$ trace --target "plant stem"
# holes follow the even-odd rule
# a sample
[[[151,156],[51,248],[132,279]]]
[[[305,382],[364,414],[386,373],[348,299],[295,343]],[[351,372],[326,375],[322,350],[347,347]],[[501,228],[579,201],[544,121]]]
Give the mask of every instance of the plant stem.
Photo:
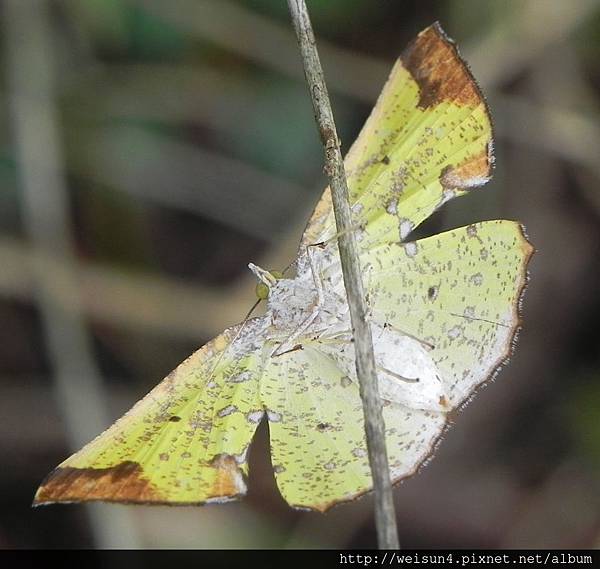
[[[312,100],[315,116],[325,153],[325,171],[329,180],[337,229],[340,258],[352,324],[356,358],[356,366],[364,412],[366,438],[375,498],[375,517],[379,549],[398,549],[399,545],[385,439],[385,428],[382,412],[382,404],[379,396],[371,331],[366,319],[366,306],[357,247],[351,219],[348,189],[340,147],[328,94],[311,24],[304,0],[287,0],[300,48],[305,74]]]

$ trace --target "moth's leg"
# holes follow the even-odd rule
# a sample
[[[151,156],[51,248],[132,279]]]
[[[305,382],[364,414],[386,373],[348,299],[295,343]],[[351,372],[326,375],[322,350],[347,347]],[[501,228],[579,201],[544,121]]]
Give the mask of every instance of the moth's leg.
[[[308,316],[291,335],[284,340],[271,355],[271,357],[279,356],[290,351],[295,347],[294,343],[310,326],[314,321],[320,312],[320,306],[317,304],[311,311]],[[352,343],[352,330],[345,328],[333,331],[330,326],[329,328],[317,332],[311,337],[311,341],[326,341]],[[344,335],[348,335],[350,338],[339,338]]]
[[[418,378],[408,378],[394,372],[388,369],[381,366],[376,366],[376,369],[394,378],[407,383],[417,383],[421,380]]]
[[[274,351],[271,355],[271,357],[279,356],[291,351],[295,346],[295,342],[315,320],[319,313],[319,308],[317,304],[311,311],[307,317],[290,336],[287,337]]]
[[[291,348],[284,351],[280,351],[281,349],[281,344],[271,355],[271,357],[281,356],[282,355],[303,349],[303,345],[301,344],[297,344],[292,347]]]
[[[312,252],[314,248],[324,249],[330,242],[337,238],[338,234],[335,236],[325,241],[307,245],[306,250],[309,264],[317,291],[319,302],[319,304],[323,304],[324,294],[324,282],[320,275],[316,265],[316,261]],[[369,291],[365,296],[366,312],[365,316],[368,322],[371,320],[373,312]],[[347,302],[345,297],[339,295],[331,290],[330,294],[339,299],[340,303]],[[350,227],[349,231],[355,230],[361,226]]]
[[[356,231],[363,228],[365,224],[365,222],[361,223],[355,223],[343,231],[339,232],[336,232],[333,236],[318,243],[312,244],[307,245],[307,247],[314,246],[319,246],[323,247],[327,245],[333,241],[337,240],[340,236],[345,235],[353,231]]]
[[[308,316],[288,338],[278,346],[276,350],[272,353],[271,357],[275,357],[289,352],[294,347],[293,342],[303,333],[307,330],[317,317],[325,301],[323,282],[320,276],[317,266],[317,261],[314,255],[314,248],[319,248],[323,249],[330,242],[338,238],[338,233],[333,237],[325,241],[313,244],[309,244],[306,248],[307,256],[317,294],[317,305],[313,308]],[[350,329],[339,332],[339,334],[347,333],[351,333]],[[356,229],[361,226],[356,226],[348,229],[347,231],[351,231]]]
[[[429,350],[434,350],[436,346],[432,344],[403,330],[391,324],[386,322],[383,327],[393,330],[398,333],[402,335],[410,338],[420,343],[424,347]]]
[[[313,249],[316,247],[323,248],[324,246],[321,242],[316,244],[309,244],[307,247],[307,255],[316,290],[317,290],[318,305],[324,305],[324,296],[323,283],[319,275],[314,256]]]
[[[382,366],[376,365],[376,370],[392,377],[398,380],[408,383],[417,383],[421,380],[418,378],[409,378],[401,375],[386,368]],[[314,339],[316,343],[332,345],[347,345],[352,343],[352,339],[340,338],[336,336]],[[351,333],[351,331],[349,330],[343,333]]]
[[[410,338],[418,342],[424,347],[429,350],[435,349],[434,345],[397,327],[388,323],[384,323],[383,328],[391,329],[402,335]],[[346,334],[351,335],[352,331],[348,329],[336,331],[335,333],[328,336],[322,336],[329,331],[326,329],[319,332],[315,339],[322,340],[334,339],[341,335]]]
[[[290,351],[294,347],[294,343],[310,326],[315,320],[319,314],[324,302],[324,295],[323,284],[317,268],[317,264],[312,252],[314,247],[323,247],[321,243],[313,245],[309,244],[307,247],[307,255],[317,295],[317,303],[311,310],[307,317],[289,337],[277,347],[277,348],[271,355],[271,357],[279,356]]]
[[[353,342],[352,338],[344,338],[336,335],[334,336],[323,337],[323,336],[314,337],[309,341],[319,344],[333,344],[331,345],[342,344],[346,345],[348,344],[352,344]]]

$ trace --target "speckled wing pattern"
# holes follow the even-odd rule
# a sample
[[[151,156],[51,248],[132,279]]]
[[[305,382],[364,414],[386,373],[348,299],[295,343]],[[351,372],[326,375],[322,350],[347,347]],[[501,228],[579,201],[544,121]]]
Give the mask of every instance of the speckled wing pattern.
[[[533,249],[523,238],[521,227],[514,222],[500,220],[477,223],[414,242],[379,245],[363,256],[365,279],[374,320],[401,328],[407,334],[421,339],[431,347],[430,353],[440,373],[451,407],[456,408],[466,401],[480,384],[494,374],[510,355],[516,330],[520,324],[518,309],[520,298],[526,282],[525,266]]]
[[[441,378],[447,403],[447,412],[428,411],[384,400],[384,418],[392,481],[397,482],[410,475],[431,455],[448,422],[448,413],[466,402],[480,384],[493,377],[510,356],[516,332],[520,324],[518,306],[526,281],[525,268],[532,251],[517,223],[502,220],[478,223],[414,242],[383,243],[361,255],[365,286],[369,296],[370,320],[381,327],[390,326],[427,346]],[[263,377],[263,401],[274,413],[269,412],[273,464],[278,485],[285,499],[294,506],[324,511],[337,503],[355,498],[372,488],[364,436],[363,413],[357,384],[341,371],[318,340],[303,341],[303,349],[271,362]],[[341,270],[334,263],[323,273],[324,278]]]
[[[508,221],[483,222],[415,242],[408,240],[413,229],[447,201],[489,181],[493,164],[492,127],[485,99],[453,43],[436,24],[422,31],[396,63],[373,111],[345,159],[352,210],[372,320],[382,326],[392,326],[429,347],[449,400],[448,412],[466,402],[478,386],[492,378],[509,356],[520,324],[518,309],[527,278],[527,265],[533,250],[519,223]],[[289,422],[270,425],[277,483],[288,503],[322,511],[339,502],[354,498],[371,489],[364,439],[361,404],[356,384],[347,382],[324,362],[323,354],[304,345],[304,350],[296,354],[280,373],[287,378],[288,389],[273,403],[279,410],[289,401]],[[448,421],[448,414],[414,409],[388,401],[383,405],[392,480],[396,482],[412,474],[432,453]],[[333,239],[336,232],[330,192],[326,189],[306,228],[300,246],[301,271],[305,246]],[[337,257],[322,272],[324,282],[340,283],[340,262]],[[340,377],[340,381],[323,381],[322,377]]]
[[[346,157],[350,194],[372,326],[382,361],[398,362],[403,354],[381,354],[401,345],[427,368],[430,382],[441,381],[443,396],[427,408],[411,396],[384,399],[384,415],[391,472],[394,483],[412,474],[429,457],[447,422],[448,412],[466,401],[478,385],[491,377],[508,356],[519,324],[518,308],[532,249],[518,223],[507,221],[482,222],[417,241],[408,240],[413,229],[449,199],[489,180],[492,164],[492,134],[488,110],[479,90],[456,48],[437,24],[424,30],[400,57],[367,123]],[[158,504],[196,504],[225,501],[244,495],[248,448],[260,419],[268,416],[273,467],[280,491],[291,506],[321,510],[369,491],[372,485],[365,443],[362,408],[349,344],[347,316],[329,315],[340,330],[324,335],[316,328],[327,321],[321,315],[280,355],[274,356],[287,331],[276,323],[286,311],[285,301],[303,319],[309,271],[307,245],[334,239],[336,233],[330,193],[326,189],[307,226],[299,250],[298,277],[279,288],[279,305],[275,311],[271,293],[267,314],[225,331],[190,357],[114,425],[55,469],[40,486],[33,504],[92,500]],[[319,277],[329,298],[344,301],[344,289],[334,240],[322,249],[316,248]],[[396,394],[402,385],[386,370],[379,378],[384,393]],[[308,312],[315,306],[312,299],[305,307]]]
[[[256,428],[264,413],[259,397],[259,379],[263,364],[260,318],[227,330],[189,357],[125,415],[98,437],[57,467],[40,486],[33,504],[99,500],[112,502],[172,504],[195,504],[226,501],[246,493],[244,477],[247,472],[246,454]]]
[[[439,25],[434,24],[420,33],[395,64],[374,109],[346,157],[345,163],[354,221],[362,228],[359,234],[360,247],[366,249],[374,244],[404,240],[412,230],[448,200],[489,181],[493,162],[491,121],[485,101],[476,83],[453,42],[444,34]],[[313,213],[303,236],[301,247],[332,237],[336,233],[330,192],[327,188]]]
[[[370,490],[372,485],[365,440],[362,406],[357,382],[349,379],[319,347],[318,342],[303,344],[303,349],[272,360],[262,382],[263,401],[268,408],[272,461],[278,486],[285,500],[293,507],[323,511],[340,502],[351,500]],[[415,409],[409,409],[386,402],[383,409],[386,431],[389,463],[393,479],[398,480],[414,473],[416,469],[429,455],[431,442],[437,438],[445,423],[443,414]]]

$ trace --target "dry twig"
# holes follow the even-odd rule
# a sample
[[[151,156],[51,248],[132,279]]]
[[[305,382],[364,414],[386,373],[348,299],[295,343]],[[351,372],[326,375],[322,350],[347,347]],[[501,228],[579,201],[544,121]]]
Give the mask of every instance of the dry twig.
[[[366,308],[358,252],[352,225],[347,182],[333,115],[309,17],[304,0],[287,0],[298,39],[306,77],[313,104],[315,115],[325,153],[325,170],[329,180],[338,235],[338,244],[342,269],[351,318],[355,345],[356,365],[365,419],[366,438],[375,496],[375,514],[379,548],[384,549],[395,549],[399,547],[391,481],[389,471],[381,400],[379,396],[371,332],[366,316]]]

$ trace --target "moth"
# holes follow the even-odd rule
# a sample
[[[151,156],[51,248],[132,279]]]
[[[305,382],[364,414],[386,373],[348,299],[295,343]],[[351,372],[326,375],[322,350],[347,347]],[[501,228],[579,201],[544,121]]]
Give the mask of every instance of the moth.
[[[448,201],[488,182],[494,161],[490,114],[483,96],[455,45],[436,23],[420,33],[400,56],[367,122],[345,158],[353,218],[363,274],[385,423],[392,481],[396,482],[413,474],[431,454],[453,411],[467,401],[479,385],[493,377],[509,357],[520,323],[519,308],[533,249],[519,223],[503,220],[480,222],[420,240],[411,240],[413,230]],[[56,468],[39,487],[33,504],[91,501],[182,505],[229,501],[245,494],[248,450],[257,427],[264,418],[268,421],[273,469],[280,492],[291,506],[321,511],[370,491],[372,484],[367,455],[348,308],[343,285],[330,192],[326,189],[307,223],[296,258],[296,277],[286,278],[250,264],[268,298],[266,313],[228,329],[194,353],[111,427]]]

